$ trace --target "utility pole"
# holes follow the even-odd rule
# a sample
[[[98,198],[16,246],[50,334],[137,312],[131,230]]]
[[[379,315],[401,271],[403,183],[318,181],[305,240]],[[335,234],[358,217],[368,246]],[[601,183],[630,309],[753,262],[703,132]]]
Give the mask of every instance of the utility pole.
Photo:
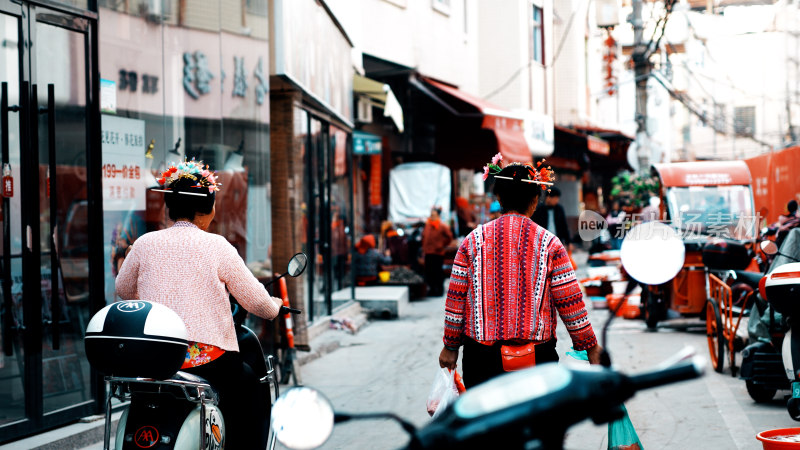
[[[643,0],[632,0],[632,6],[633,10],[630,19],[634,33],[634,44],[632,57],[636,87],[636,105],[635,118],[637,125],[636,139],[639,164],[639,171],[645,173],[649,172],[650,158],[650,146],[647,128],[648,119],[647,110],[647,87],[650,71],[650,63],[648,58],[647,49],[643,36],[644,24],[642,16]]]

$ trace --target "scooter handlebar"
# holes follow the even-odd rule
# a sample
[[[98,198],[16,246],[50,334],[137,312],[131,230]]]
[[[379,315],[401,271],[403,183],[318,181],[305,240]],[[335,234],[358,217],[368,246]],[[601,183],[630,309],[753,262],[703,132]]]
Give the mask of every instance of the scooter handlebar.
[[[681,362],[669,367],[631,376],[629,378],[631,384],[635,391],[651,388],[675,382],[687,380],[699,377],[703,374],[705,363],[703,359],[699,357],[694,357],[690,360]]]
[[[294,314],[301,314],[302,312],[301,310],[289,307],[283,306],[281,306],[279,311],[279,315],[283,315],[291,313]]]

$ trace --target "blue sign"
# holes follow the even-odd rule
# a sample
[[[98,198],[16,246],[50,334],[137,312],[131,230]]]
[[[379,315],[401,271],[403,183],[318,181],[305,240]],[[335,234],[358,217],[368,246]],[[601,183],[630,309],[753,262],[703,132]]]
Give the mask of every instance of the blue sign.
[[[353,132],[353,154],[360,154],[370,155],[375,154],[381,154],[382,150],[382,140],[381,136],[361,131],[355,130]]]

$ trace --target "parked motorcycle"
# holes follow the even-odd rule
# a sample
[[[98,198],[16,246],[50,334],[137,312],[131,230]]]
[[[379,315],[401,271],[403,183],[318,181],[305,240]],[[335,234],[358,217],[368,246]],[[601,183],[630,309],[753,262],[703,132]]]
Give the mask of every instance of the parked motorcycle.
[[[428,425],[420,429],[392,413],[366,413],[350,414],[336,411],[321,392],[308,387],[293,388],[284,393],[273,406],[272,426],[278,440],[287,447],[295,449],[310,449],[323,445],[332,432],[334,424],[356,419],[394,419],[410,434],[408,449],[435,449],[496,448],[561,449],[567,429],[589,417],[598,425],[623,417],[622,403],[638,391],[697,377],[702,374],[704,362],[690,349],[681,352],[651,371],[629,376],[606,367],[594,366],[575,368],[557,364],[544,364],[517,372],[510,372],[468,390]],[[667,268],[648,262],[649,270],[632,270],[646,280],[661,283],[672,278],[682,265],[683,244],[679,241],[664,241],[656,239],[658,235],[641,234],[642,240],[629,242],[628,251],[660,249]],[[606,344],[606,331],[615,314],[611,314],[603,329],[603,340]],[[649,229],[660,228],[660,225],[648,225]],[[610,363],[607,352],[602,359]]]
[[[800,317],[794,304],[797,300],[791,296],[798,294],[790,287],[799,283],[798,277],[793,276],[800,252],[800,230],[790,232],[779,250],[773,241],[762,241],[760,247],[772,262],[768,274],[761,279],[758,289],[758,295],[752,309],[748,329],[751,343],[742,350],[742,367],[741,378],[745,380],[748,393],[756,402],[770,401],[778,390],[790,389],[796,380],[791,367],[800,367],[800,359],[792,356],[795,348],[800,349],[797,340],[799,336],[792,334],[791,330]],[[797,400],[790,399],[788,403],[790,415],[796,420],[800,420],[800,406]]]
[[[117,426],[114,448],[118,450],[148,448],[184,450],[189,449],[222,449],[225,442],[225,421],[218,407],[218,396],[213,386],[203,378],[179,370],[184,360],[188,343],[185,325],[176,313],[161,304],[138,300],[131,300],[110,304],[93,316],[87,327],[85,341],[87,358],[93,367],[104,374],[107,394],[104,439],[104,450],[110,449],[112,398],[131,402],[124,410]],[[275,442],[274,436],[270,436],[271,384],[277,398],[280,393],[271,355],[265,357],[257,336],[243,324],[247,312],[232,300],[232,311],[241,357],[254,371],[260,382],[257,391],[252,393],[264,403],[263,410],[256,412],[263,426],[252,432],[261,434],[262,448],[274,448]],[[280,276],[298,277],[307,267],[307,256],[299,252],[289,262],[287,272]],[[278,316],[288,313],[299,314],[299,310],[282,306]]]

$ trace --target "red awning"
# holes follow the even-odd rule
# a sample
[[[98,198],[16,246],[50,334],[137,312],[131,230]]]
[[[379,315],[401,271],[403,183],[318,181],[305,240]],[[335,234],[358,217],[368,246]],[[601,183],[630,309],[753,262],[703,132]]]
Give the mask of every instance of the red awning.
[[[427,78],[421,78],[425,83],[461,101],[469,104],[476,108],[483,116],[481,128],[493,130],[497,140],[499,152],[503,155],[504,162],[532,162],[532,155],[524,135],[522,118],[498,106],[446,84]]]

